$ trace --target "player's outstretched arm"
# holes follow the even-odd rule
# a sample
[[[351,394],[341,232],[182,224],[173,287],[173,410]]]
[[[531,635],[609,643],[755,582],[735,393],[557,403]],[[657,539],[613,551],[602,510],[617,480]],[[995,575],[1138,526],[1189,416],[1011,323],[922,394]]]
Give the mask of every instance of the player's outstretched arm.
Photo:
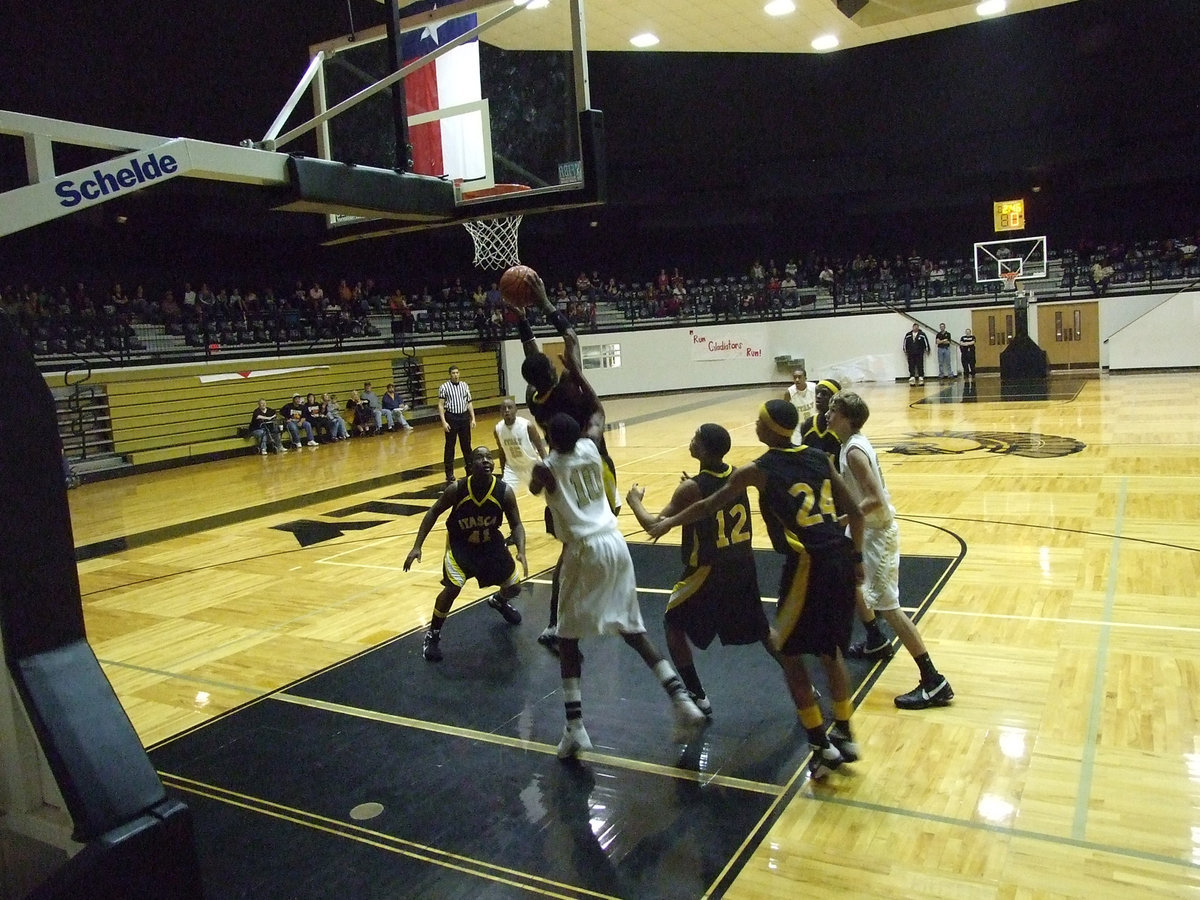
[[[699,487],[694,480],[688,478],[677,486],[669,503],[657,514],[650,513],[644,506],[644,488],[635,482],[628,492],[626,499],[629,506],[641,526],[648,530],[659,521],[674,515],[701,499]]]
[[[544,442],[540,433],[540,429],[530,426],[528,429],[529,438],[537,453],[539,458],[544,459],[548,452]]]
[[[736,469],[721,489],[706,498],[692,503],[678,513],[658,520],[645,530],[653,537],[658,539],[674,528],[694,523],[714,514],[719,509],[736,499],[747,487],[752,486],[761,489],[765,481],[765,474],[756,464],[750,463]]]
[[[509,488],[505,492],[503,507],[510,529],[510,535],[517,551],[517,560],[521,563],[523,571],[523,577],[527,579],[529,574],[526,553],[526,536],[516,499],[515,491]]]
[[[552,470],[544,462],[537,462],[533,468],[530,484],[530,492],[538,496],[543,490],[554,494],[557,490],[557,480]]]
[[[403,566],[403,571],[409,571],[413,562],[421,560],[423,544],[433,526],[444,511],[450,508],[457,493],[457,485],[448,488],[440,495],[434,506],[429,509],[422,520],[412,548],[407,556]]]

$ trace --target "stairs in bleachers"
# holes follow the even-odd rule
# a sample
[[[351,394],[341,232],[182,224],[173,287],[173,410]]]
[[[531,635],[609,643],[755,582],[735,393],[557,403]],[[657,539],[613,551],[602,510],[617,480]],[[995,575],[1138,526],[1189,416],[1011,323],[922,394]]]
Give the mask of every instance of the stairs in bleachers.
[[[107,395],[103,387],[81,383],[71,387],[53,388],[58,429],[67,461],[76,474],[80,476],[129,467],[124,457],[114,452],[114,441]]]

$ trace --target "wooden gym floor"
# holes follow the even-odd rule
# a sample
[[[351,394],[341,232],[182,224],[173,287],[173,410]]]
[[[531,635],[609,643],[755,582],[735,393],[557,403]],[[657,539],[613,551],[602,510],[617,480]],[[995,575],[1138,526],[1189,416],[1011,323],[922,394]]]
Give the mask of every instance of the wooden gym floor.
[[[957,695],[950,708],[901,713],[891,699],[916,685],[916,667],[902,649],[888,665],[869,668],[854,721],[864,760],[816,786],[803,780],[803,737],[773,756],[768,778],[753,734],[736,747],[734,724],[756,711],[791,728],[781,682],[738,649],[716,647],[696,656],[701,675],[717,682],[712,740],[684,760],[667,743],[662,701],[633,653],[585,643],[584,703],[598,754],[567,772],[553,757],[562,708],[553,660],[533,642],[545,619],[546,575],[558,548],[541,530],[542,502],[523,493],[532,580],[519,602],[526,623],[502,632],[474,586],[465,590],[444,633],[445,663],[420,661],[419,644],[440,579],[441,522],[411,573],[401,570],[421,516],[441,486],[442,433],[434,426],[287,454],[244,457],[82,486],[69,494],[89,640],[166,782],[228,846],[259,846],[280,828],[329,837],[344,871],[325,880],[265,881],[257,896],[394,896],[446,888],[428,872],[454,872],[461,896],[622,896],[679,895],[676,886],[627,878],[635,867],[690,847],[702,871],[691,894],[765,899],[810,889],[834,896],[1185,896],[1200,890],[1200,622],[1195,613],[1200,556],[1200,415],[1193,373],[1095,378],[1056,377],[1045,396],[1004,395],[987,376],[964,396],[962,383],[858,386],[873,410],[868,426],[901,519],[905,604],[921,610],[920,631]],[[652,509],[665,502],[690,461],[685,448],[697,424],[715,420],[731,430],[735,465],[759,454],[751,423],[759,404],[781,387],[608,400],[609,442],[622,490],[639,481]],[[172,775],[185,756],[221,770],[221,749],[257,735],[306,733],[318,711],[325,727],[355,743],[356,768],[338,748],[298,748],[283,738],[238,791]],[[502,728],[454,724],[446,710],[464,698],[506,696],[510,681],[539,696],[536,714]],[[443,806],[477,822],[497,862],[461,855],[435,831],[405,843],[405,821]],[[676,550],[650,546],[629,513],[620,518],[636,554],[648,622],[660,615],[642,570],[674,573]],[[390,798],[397,831],[376,832],[337,772],[351,772]],[[336,813],[266,811],[271,778],[319,795]],[[338,703],[318,698],[348,667],[368,660],[384,662]],[[525,867],[529,843],[504,843],[537,822],[540,858],[571,860],[551,877]],[[670,801],[684,812],[669,828],[636,830]],[[916,562],[946,561],[933,590],[920,585]],[[347,891],[347,871],[394,874]],[[289,728],[261,717],[274,706],[293,711]],[[483,414],[475,442],[491,444],[492,414]],[[388,695],[400,712],[361,713]],[[249,807],[263,811],[248,827],[230,811]],[[487,666],[480,642],[506,665]],[[764,594],[774,594],[773,575],[761,575]],[[755,547],[769,547],[758,524]]]

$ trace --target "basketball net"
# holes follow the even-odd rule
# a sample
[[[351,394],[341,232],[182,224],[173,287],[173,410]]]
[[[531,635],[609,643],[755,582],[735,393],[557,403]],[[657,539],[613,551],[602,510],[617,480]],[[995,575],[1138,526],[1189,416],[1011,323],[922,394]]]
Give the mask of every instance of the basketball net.
[[[1017,291],[1017,281],[1019,276],[1019,272],[1014,271],[1012,272],[1003,272],[999,274],[1004,283],[1003,289],[1007,291]]]
[[[475,250],[474,265],[479,268],[490,269],[506,269],[520,262],[518,252],[518,230],[524,216],[517,214],[476,220],[464,221],[463,226],[473,239]]]

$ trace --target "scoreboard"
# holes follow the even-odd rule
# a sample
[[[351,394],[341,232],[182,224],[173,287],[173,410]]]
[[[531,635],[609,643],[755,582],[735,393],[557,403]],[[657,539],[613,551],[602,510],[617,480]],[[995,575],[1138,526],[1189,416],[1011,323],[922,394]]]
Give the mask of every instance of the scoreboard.
[[[993,203],[994,223],[995,232],[1025,230],[1025,214],[1023,198],[1014,200],[998,201]]]

